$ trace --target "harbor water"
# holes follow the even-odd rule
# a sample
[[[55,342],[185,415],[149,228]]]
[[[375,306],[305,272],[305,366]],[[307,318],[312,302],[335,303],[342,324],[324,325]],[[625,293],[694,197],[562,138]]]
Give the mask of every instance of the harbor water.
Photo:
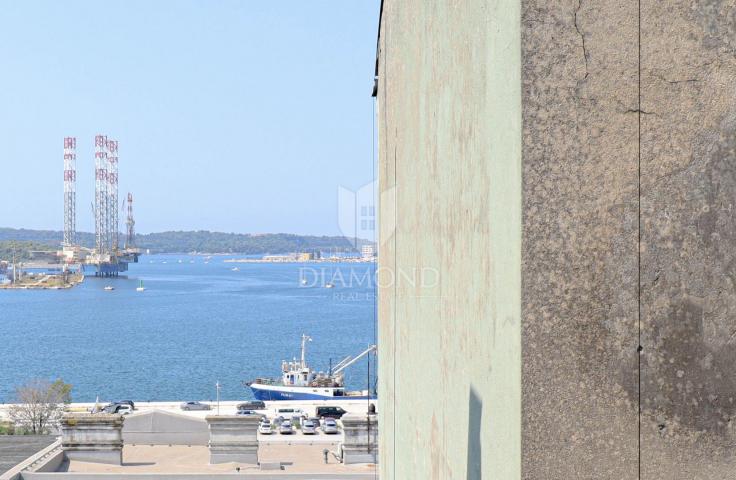
[[[12,401],[14,388],[36,378],[61,379],[73,385],[73,400],[81,402],[120,399],[159,401],[188,399],[207,400],[216,398],[216,383],[221,384],[221,400],[251,399],[251,393],[241,382],[264,376],[279,377],[281,361],[299,357],[301,334],[306,333],[314,339],[307,345],[307,359],[312,368],[325,371],[346,356],[358,354],[375,341],[374,263],[227,263],[228,256],[206,257],[181,255],[142,256],[139,264],[132,264],[125,277],[110,279],[87,278],[82,285],[66,290],[0,290],[0,403]],[[346,388],[357,390],[375,386],[374,367],[363,359],[346,373]],[[142,279],[146,291],[135,291]],[[335,288],[323,287],[331,282]]]

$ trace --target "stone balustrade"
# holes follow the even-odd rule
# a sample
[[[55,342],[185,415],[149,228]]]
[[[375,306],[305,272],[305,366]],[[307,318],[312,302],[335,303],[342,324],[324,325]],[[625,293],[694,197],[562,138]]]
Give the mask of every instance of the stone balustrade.
[[[92,462],[118,465],[122,464],[122,453],[123,441],[122,436],[123,416],[118,414],[68,414],[63,417],[61,422],[62,440],[62,449],[66,458],[72,461]]]
[[[236,462],[254,464],[258,464],[258,444],[257,431],[260,419],[260,415],[223,415],[221,416],[209,416],[205,417],[209,430],[209,438],[210,464],[215,464],[231,462]]]
[[[369,415],[359,415],[349,414],[342,417],[341,421],[343,426],[344,436],[344,441],[342,445],[342,460],[344,464],[365,463],[378,463],[378,426],[377,415],[373,414]]]

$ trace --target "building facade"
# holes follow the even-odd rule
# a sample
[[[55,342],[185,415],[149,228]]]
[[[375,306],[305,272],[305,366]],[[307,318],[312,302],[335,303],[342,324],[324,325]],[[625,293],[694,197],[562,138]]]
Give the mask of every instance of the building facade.
[[[736,14],[730,1],[615,0],[610,2],[482,0],[460,1],[384,0],[378,46],[377,120],[379,127],[379,364],[381,479],[496,479],[729,479],[735,447],[736,384],[730,371],[735,356],[736,300],[734,200],[736,196]],[[416,272],[431,272],[434,281],[417,280]]]

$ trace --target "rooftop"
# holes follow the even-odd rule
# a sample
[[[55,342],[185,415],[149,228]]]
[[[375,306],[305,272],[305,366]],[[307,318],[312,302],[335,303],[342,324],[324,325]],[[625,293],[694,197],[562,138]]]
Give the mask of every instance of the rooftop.
[[[73,461],[62,466],[62,471],[78,473],[115,473],[136,474],[165,473],[169,474],[186,473],[194,474],[235,473],[236,467],[240,467],[240,474],[264,473],[257,465],[232,463],[209,465],[209,452],[207,446],[160,446],[126,445],[123,449],[123,465],[120,466]],[[362,464],[354,465],[344,465],[337,462],[334,457],[330,456],[328,465],[324,463],[323,448],[335,450],[335,446],[323,445],[308,445],[266,444],[259,447],[259,458],[261,463],[282,463],[284,469],[280,471],[269,471],[270,474],[294,474],[299,473],[322,474],[372,474],[376,472],[375,465]]]
[[[56,441],[56,437],[47,435],[0,435],[0,475],[1,475],[22,461]]]

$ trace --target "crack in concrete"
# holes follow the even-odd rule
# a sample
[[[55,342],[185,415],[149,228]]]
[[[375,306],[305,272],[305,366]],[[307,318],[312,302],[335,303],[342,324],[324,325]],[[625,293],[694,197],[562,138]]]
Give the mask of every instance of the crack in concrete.
[[[581,8],[582,4],[582,0],[578,0],[578,6],[574,13],[574,25],[577,32],[581,39],[582,48],[584,57],[585,67],[585,74],[584,79],[587,79],[589,74],[588,67],[588,58],[584,35],[583,35],[578,24],[578,14]]]
[[[700,82],[701,80],[697,78],[686,79],[678,80],[670,80],[665,77],[661,75],[656,75],[655,73],[654,77],[660,79],[660,80],[670,84],[691,83]]]
[[[628,109],[624,112],[625,114],[632,113],[639,113],[645,115],[657,115],[656,112],[650,112],[639,109]]]

